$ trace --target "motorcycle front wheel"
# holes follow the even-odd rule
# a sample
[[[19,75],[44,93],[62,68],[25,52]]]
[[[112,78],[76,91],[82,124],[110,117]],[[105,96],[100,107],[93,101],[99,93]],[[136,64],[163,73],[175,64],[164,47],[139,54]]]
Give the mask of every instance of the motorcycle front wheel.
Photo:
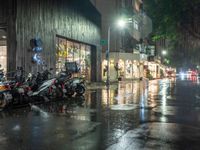
[[[66,95],[70,97],[74,95],[74,91],[70,89],[68,89],[66,94],[68,94]]]
[[[83,95],[85,92],[85,87],[82,85],[77,85],[76,90],[76,94],[79,95]]]
[[[62,98],[63,97],[63,93],[61,89],[57,88],[53,90],[52,93],[53,98]]]

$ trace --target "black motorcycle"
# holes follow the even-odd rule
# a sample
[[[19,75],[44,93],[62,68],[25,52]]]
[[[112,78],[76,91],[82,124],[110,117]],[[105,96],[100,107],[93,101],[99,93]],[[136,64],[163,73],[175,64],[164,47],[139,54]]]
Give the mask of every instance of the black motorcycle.
[[[3,70],[0,70],[0,82],[6,81],[5,80],[5,78]]]
[[[10,86],[8,82],[4,82],[0,83],[0,108],[2,109],[9,105],[11,102],[13,98],[12,93],[11,95],[11,90]]]
[[[69,96],[71,96],[75,94],[78,95],[83,95],[85,92],[85,80],[82,78],[75,77],[70,79],[66,82],[65,83],[66,94]]]
[[[82,78],[76,77],[72,77],[74,78],[71,78],[65,82],[65,85],[66,93],[69,97],[70,96],[74,95],[76,92],[76,95],[83,95],[85,92],[85,80]],[[65,63],[66,71],[67,72],[68,72],[72,74],[72,73],[76,73],[80,72],[80,68],[77,63],[78,62],[67,62]]]

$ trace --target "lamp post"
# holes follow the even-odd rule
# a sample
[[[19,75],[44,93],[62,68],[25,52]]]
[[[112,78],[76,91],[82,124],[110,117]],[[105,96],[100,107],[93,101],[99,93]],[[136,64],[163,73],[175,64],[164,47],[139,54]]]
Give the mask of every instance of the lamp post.
[[[109,25],[108,30],[108,47],[106,52],[107,62],[107,78],[106,83],[108,87],[110,83],[110,34],[111,28]]]
[[[167,51],[166,50],[162,50],[161,55],[162,53],[162,63],[164,63],[164,58],[167,54]]]
[[[164,57],[167,53],[167,51],[165,50],[164,51],[163,49],[162,54]]]
[[[110,38],[111,28],[113,27],[109,26],[108,29],[108,38],[107,36],[108,40],[108,44],[107,42],[108,45],[106,53],[107,63],[107,74],[106,85],[109,86],[110,84]],[[125,19],[119,19],[117,22],[117,26],[121,28],[124,28],[126,24],[127,23],[123,20]]]

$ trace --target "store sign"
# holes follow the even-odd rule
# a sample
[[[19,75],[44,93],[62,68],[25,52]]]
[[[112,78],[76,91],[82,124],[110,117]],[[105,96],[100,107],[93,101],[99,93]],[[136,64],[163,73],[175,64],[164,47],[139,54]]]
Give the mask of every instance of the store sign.
[[[146,45],[142,44],[136,44],[136,51],[137,49],[140,53],[145,54],[146,54]]]
[[[140,51],[140,44],[136,44],[136,46],[134,50],[134,53],[139,53]]]
[[[100,40],[100,45],[104,46],[108,44],[107,40],[103,39]]]
[[[137,51],[141,53],[142,54],[147,54],[149,56],[155,56],[155,46],[153,45],[147,45],[149,46],[142,44],[136,44],[136,48],[135,46],[136,51],[137,53]]]

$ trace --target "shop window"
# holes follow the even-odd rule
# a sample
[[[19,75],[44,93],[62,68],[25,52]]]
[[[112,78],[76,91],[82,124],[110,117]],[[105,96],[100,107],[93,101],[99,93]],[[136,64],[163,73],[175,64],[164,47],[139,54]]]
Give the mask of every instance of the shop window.
[[[126,66],[125,64],[126,68],[126,78],[132,78],[133,74],[132,62],[130,60],[126,60]]]
[[[7,72],[7,42],[6,37],[7,39],[6,34],[6,30],[4,29],[0,29],[0,60],[1,68],[0,68],[2,71],[2,68],[4,72]]]
[[[107,60],[103,60],[102,65],[102,75],[103,79],[106,79],[107,75],[108,66],[107,65]]]
[[[56,71],[58,74],[61,70],[65,70],[65,63],[68,62],[75,62],[79,65],[78,66],[80,69],[79,73],[74,74],[74,76],[82,77],[89,81],[90,81],[91,77],[90,78],[91,68],[91,46],[89,45],[78,42],[75,42],[64,38],[58,37],[57,36],[56,53]]]
[[[118,73],[119,77],[124,77],[125,75],[124,61],[121,59],[118,61]]]
[[[0,46],[0,60],[1,68],[0,69],[3,69],[6,73],[7,69],[7,46]]]

